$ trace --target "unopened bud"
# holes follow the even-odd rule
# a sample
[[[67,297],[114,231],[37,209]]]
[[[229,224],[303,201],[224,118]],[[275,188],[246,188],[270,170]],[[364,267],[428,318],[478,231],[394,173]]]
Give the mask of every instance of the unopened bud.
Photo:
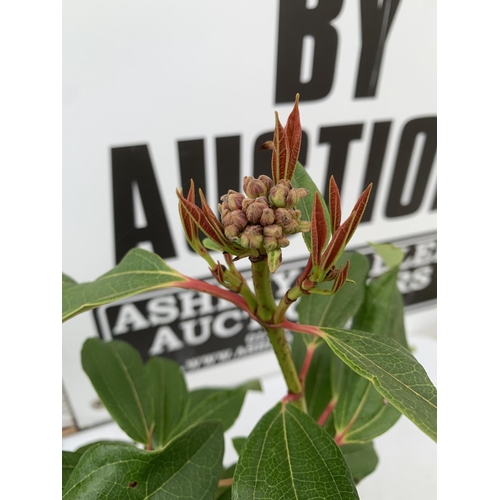
[[[235,225],[229,225],[224,227],[224,233],[225,235],[229,240],[234,241],[238,239],[240,233],[240,229]]]
[[[299,232],[299,225],[293,216],[294,214],[290,211],[284,208],[278,208],[275,212],[275,219],[276,223],[282,227],[285,234],[294,234]]]
[[[301,198],[303,198],[308,195],[308,191],[304,188],[300,188],[296,189],[292,188],[289,192],[287,197],[286,204],[286,208],[291,208],[295,207]]]
[[[339,270],[335,268],[335,265],[327,274],[324,279],[324,281],[331,281],[337,278],[338,274],[339,274]]]
[[[299,224],[299,232],[301,232],[306,233],[311,231],[311,222],[309,221],[300,221]]]
[[[257,178],[266,186],[266,194],[269,193],[270,189],[272,188],[274,184],[273,180],[269,177],[265,175],[261,175]]]
[[[290,190],[284,185],[280,182],[271,188],[269,195],[269,200],[277,207],[284,208],[286,205],[287,197]]]
[[[220,214],[223,215],[223,214],[225,210],[229,210],[228,198],[228,194],[226,194],[220,197],[221,204],[220,202],[218,205],[218,209]]]
[[[241,235],[241,244],[244,248],[255,249],[259,248],[263,242],[263,228],[257,225],[251,225],[247,226]]]
[[[283,232],[281,227],[275,224],[267,226],[263,229],[264,238],[263,242],[265,250],[269,252],[278,248],[279,248],[279,240],[281,240],[283,236]]]
[[[283,248],[289,246],[290,242],[287,237],[288,236],[284,235],[282,237],[278,239],[278,244],[280,248]]]
[[[245,197],[242,193],[237,192],[231,189],[228,193],[228,203],[230,210],[241,210],[242,208],[242,202]]]
[[[224,282],[224,274],[225,266],[223,266],[218,262],[215,268],[214,269],[210,269],[212,276],[216,279],[218,283],[223,284]]]
[[[252,203],[250,203],[246,206],[246,210],[244,211],[249,222],[254,224],[258,224],[262,216],[264,210],[269,208],[269,205],[265,197],[260,197],[254,200],[251,200]]]
[[[255,178],[251,176],[245,176],[243,182],[243,189],[246,195],[250,198],[255,199],[260,196],[264,196],[267,194],[267,190],[266,186],[262,181]]]
[[[244,229],[248,221],[245,214],[242,210],[233,210],[224,215],[222,219],[222,223],[224,227],[235,225],[240,231]]]
[[[275,221],[275,216],[274,211],[270,208],[265,208],[262,212],[262,214],[259,222],[261,226],[268,226],[274,223]]]

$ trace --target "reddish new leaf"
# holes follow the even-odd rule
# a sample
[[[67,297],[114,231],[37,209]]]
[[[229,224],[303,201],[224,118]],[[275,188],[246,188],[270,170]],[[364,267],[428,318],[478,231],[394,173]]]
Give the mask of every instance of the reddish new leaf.
[[[371,183],[366,190],[361,195],[347,220],[337,229],[325,251],[322,258],[321,267],[325,274],[328,272],[335,263],[342,253],[344,249],[353,235],[362,217],[365,210],[372,187]]]
[[[328,228],[326,219],[322,204],[321,203],[320,197],[318,192],[316,192],[313,204],[312,218],[311,223],[311,247],[312,265],[317,266],[320,262],[322,250],[328,237]]]
[[[341,204],[340,193],[337,185],[332,174],[330,178],[329,187],[329,203],[331,223],[331,233],[334,234],[337,229],[340,225],[341,221]]]
[[[277,111],[275,114],[275,130],[273,140],[274,147],[272,157],[272,174],[274,183],[277,184],[279,180],[285,179],[287,160],[288,162],[288,150],[286,136],[283,128],[279,120]]]
[[[297,93],[294,107],[288,118],[285,128],[285,133],[287,140],[289,151],[289,158],[285,174],[285,178],[291,181],[294,173],[300,150],[302,135],[302,131],[298,104],[299,102],[299,95]]]

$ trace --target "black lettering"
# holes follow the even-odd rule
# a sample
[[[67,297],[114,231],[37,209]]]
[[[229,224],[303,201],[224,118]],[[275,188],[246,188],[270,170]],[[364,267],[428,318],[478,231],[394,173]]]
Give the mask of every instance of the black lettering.
[[[198,200],[198,189],[201,189],[206,196],[205,162],[204,141],[203,139],[192,140],[178,141],[178,150],[181,180],[184,191],[187,192],[189,188],[191,179],[193,179],[196,188],[195,195]],[[206,236],[199,230],[198,235],[202,242]],[[186,245],[189,251],[195,253],[190,245]]]
[[[340,12],[342,5],[342,0],[318,0],[317,6],[312,9],[306,8],[307,0],[285,0],[280,2],[279,13],[279,25],[277,59],[276,94],[276,103],[290,103],[294,101],[296,93],[300,93],[301,101],[317,100],[326,97],[329,93],[333,85],[338,45],[338,35],[336,30],[330,23]],[[302,82],[300,75],[303,62],[303,43],[306,36],[314,38],[314,47],[311,77],[308,82]]]
[[[154,172],[147,145],[111,148],[112,168],[115,252],[116,264],[123,258],[128,251],[142,242],[151,242],[153,251],[165,259],[176,256],[169,227]],[[136,227],[133,189],[138,191],[147,223],[146,227]]]
[[[195,182],[196,190],[200,189],[206,194],[205,166],[204,139],[197,139],[193,140],[178,141],[178,150],[181,180],[183,188],[186,192],[189,188],[191,178]]]
[[[434,161],[437,147],[437,117],[424,117],[411,120],[406,124],[402,132],[386,209],[386,217],[398,217],[408,215],[417,211],[421,204],[425,193]],[[418,168],[409,203],[403,204],[401,200],[407,178],[411,160],[414,153],[416,139],[420,133],[425,137],[421,155],[418,164]]]
[[[324,191],[324,195],[328,200],[329,179],[332,174],[339,189],[342,192],[342,187],[345,169],[347,160],[349,145],[351,141],[360,139],[362,134],[363,124],[346,125],[325,127],[320,128],[320,133],[319,144],[325,143],[330,144],[330,151],[327,168],[327,174]]]
[[[373,214],[373,210],[378,189],[384,159],[391,125],[390,121],[384,122],[376,122],[374,124],[365,175],[362,185],[363,190],[371,183],[373,183],[371,194],[363,216],[362,223],[370,221]]]
[[[355,98],[374,97],[376,93],[385,44],[391,26],[400,0],[384,0],[380,2],[377,0],[360,0],[361,15],[362,45],[359,60],[357,81],[355,93]]]
[[[437,210],[437,188],[436,188],[432,205],[431,207],[431,211]]]
[[[216,137],[216,144],[217,177],[218,199],[225,194],[231,189],[239,191],[240,185],[240,136],[229,136],[227,137]]]
[[[257,151],[263,143],[273,140],[273,131],[270,131],[258,136],[254,144],[253,175],[256,178],[261,175],[266,175],[271,177],[271,173],[272,151],[270,150]],[[300,163],[305,167],[306,163],[308,147],[308,138],[307,134],[303,129],[302,133],[301,146],[298,161]]]

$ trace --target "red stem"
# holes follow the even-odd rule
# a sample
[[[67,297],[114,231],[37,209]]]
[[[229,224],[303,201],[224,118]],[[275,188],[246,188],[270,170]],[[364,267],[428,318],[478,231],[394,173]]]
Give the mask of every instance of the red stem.
[[[314,352],[315,352],[316,344],[312,343],[308,345],[303,363],[299,376],[300,381],[302,385],[303,390],[304,389],[306,377],[311,363]]]
[[[332,399],[328,404],[318,420],[318,425],[323,426],[325,423],[330,414],[332,413],[335,408],[336,404],[336,400]]]
[[[183,275],[181,276],[187,280],[185,281],[176,282],[173,286],[186,289],[195,290],[202,292],[230,301],[238,307],[248,313],[252,319],[261,322],[254,312],[250,310],[247,303],[244,298],[237,294],[228,290],[224,289],[201,280],[199,280]]]
[[[228,479],[223,479],[219,480],[218,487],[221,487],[232,486],[233,482],[233,478],[226,478]]]

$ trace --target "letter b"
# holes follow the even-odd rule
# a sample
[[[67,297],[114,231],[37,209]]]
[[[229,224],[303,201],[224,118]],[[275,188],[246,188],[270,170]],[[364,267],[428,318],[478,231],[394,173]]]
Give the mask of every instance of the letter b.
[[[333,85],[338,43],[338,36],[336,30],[330,23],[340,12],[342,5],[342,0],[318,0],[317,6],[312,9],[306,7],[306,0],[285,0],[280,2],[276,88],[276,103],[288,103],[294,101],[296,93],[300,93],[301,101],[315,100],[327,97]],[[313,37],[314,43],[311,78],[306,82],[301,82],[301,66],[304,62],[303,46],[305,37]]]

